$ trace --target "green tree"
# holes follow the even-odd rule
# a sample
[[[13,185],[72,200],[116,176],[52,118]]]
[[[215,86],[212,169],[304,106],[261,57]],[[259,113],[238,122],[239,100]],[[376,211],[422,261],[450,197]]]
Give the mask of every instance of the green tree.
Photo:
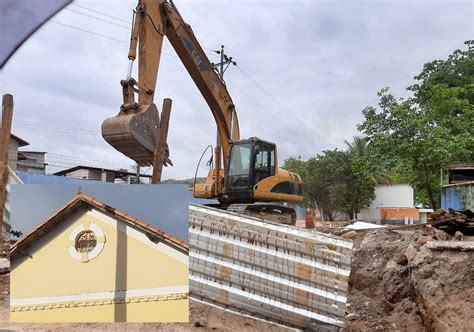
[[[413,97],[405,99],[397,98],[391,94],[388,88],[382,89],[378,94],[380,100],[378,109],[369,106],[362,111],[365,119],[357,128],[367,137],[368,143],[373,151],[370,155],[373,163],[380,162],[380,156],[392,169],[397,171],[414,186],[417,202],[430,205],[434,210],[439,206],[440,192],[440,169],[442,165],[460,162],[472,162],[474,158],[474,55],[473,42],[466,42],[468,49],[463,51],[457,50],[445,60],[438,60],[425,64],[422,72],[415,78],[418,82],[407,89],[413,92]]]
[[[345,140],[344,143],[346,144],[348,151],[352,156],[352,165],[354,174],[362,175],[369,180],[375,185],[382,184],[393,184],[393,179],[389,174],[390,172],[382,161],[383,159],[379,156],[373,158],[372,153],[377,153],[370,148],[367,138],[362,136],[353,136],[352,142]],[[374,159],[378,161],[374,162]]]
[[[314,207],[316,202],[318,206],[322,211],[326,219],[333,220],[338,212],[346,212],[350,215],[360,212],[360,209],[368,205],[373,198],[373,183],[362,174],[357,174],[353,172],[352,165],[352,160],[353,156],[348,152],[335,149],[336,150],[328,150],[317,156],[306,161],[291,158],[285,161],[283,168],[296,172],[302,176],[303,182],[305,205]]]
[[[367,147],[367,140],[365,137],[361,136],[353,136],[353,138],[352,142],[350,142],[346,140],[344,142],[347,147],[349,153],[353,154],[356,157],[362,157],[366,155]]]

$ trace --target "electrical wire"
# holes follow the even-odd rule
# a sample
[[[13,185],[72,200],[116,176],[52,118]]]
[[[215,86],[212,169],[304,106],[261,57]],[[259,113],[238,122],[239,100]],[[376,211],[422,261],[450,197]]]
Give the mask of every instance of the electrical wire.
[[[271,112],[269,111],[259,103],[242,89],[237,85],[231,81],[227,79],[228,82],[230,83],[240,91],[245,97],[262,110],[271,116],[275,121],[279,123],[300,140],[301,143],[306,144],[308,144],[307,143],[300,133],[295,131],[279,118]]]
[[[127,41],[121,40],[108,36],[101,34],[88,30],[59,22],[52,20],[49,21],[49,22],[67,27],[73,29],[87,33],[100,37],[109,39],[110,40],[122,43],[123,44],[129,44],[129,42]],[[176,55],[165,52],[161,52],[161,54],[175,58],[179,58]]]
[[[52,20],[49,21],[49,22],[67,27],[73,29],[87,33],[112,40],[118,42],[125,44],[128,44],[128,42],[111,37],[94,32],[84,29],[70,25]]]
[[[92,18],[106,23],[111,24],[115,26],[117,26],[124,29],[131,30],[131,28],[129,27],[125,27],[119,24],[109,21],[93,16],[76,10],[69,8],[64,8],[67,10],[78,14]]]
[[[108,14],[92,9],[85,6],[79,5],[75,3],[73,3],[72,6],[73,6],[85,9],[95,13],[97,13],[108,17],[111,18],[130,24],[131,24],[130,22],[125,20]]]
[[[236,65],[239,71],[267,96],[275,103],[289,114],[292,114],[293,117],[301,123],[308,129],[316,134],[326,145],[330,146],[330,145],[324,137],[318,133],[312,128],[307,125],[305,121],[301,120],[300,118],[295,115],[295,113],[290,111],[280,102],[264,87],[260,84],[238,65]]]
[[[21,120],[16,120],[12,123],[14,128],[20,128],[34,130],[49,132],[56,132],[64,134],[83,135],[95,137],[101,137],[101,133],[85,129],[64,126],[50,125],[42,123],[25,121]],[[178,144],[173,141],[168,141],[168,143],[172,148],[173,153],[176,152],[180,152],[184,154],[189,155],[199,156],[199,154],[193,150],[185,146]]]
[[[96,160],[63,155],[51,153],[46,153],[46,164],[59,167],[65,167],[78,166],[78,162],[82,162],[82,166],[89,167],[102,168],[106,168],[117,171],[124,171],[133,172],[132,166],[134,165],[117,163],[107,162]],[[192,176],[182,174],[167,170],[163,170],[164,174],[179,176],[188,179],[192,178]],[[115,168],[120,167],[120,170]]]
[[[131,24],[130,22],[112,15],[107,14],[103,12],[92,9],[85,6],[74,4],[71,5],[78,7],[97,13],[126,23]],[[100,20],[104,22],[116,25],[115,23],[111,22],[92,16],[86,14],[69,8],[65,8],[67,9],[74,12]],[[213,53],[205,52],[209,55],[218,56],[220,55],[216,54],[217,51],[211,48],[200,46],[204,49],[212,52]],[[153,21],[152,22],[153,26],[154,25],[155,29],[159,34],[163,36],[156,27]],[[179,58],[175,55],[169,54],[164,53],[162,54],[173,56],[177,58]],[[130,28],[125,28],[130,30],[132,29]],[[151,21],[151,16],[150,19]]]
[[[283,109],[290,113],[286,107],[276,99],[273,95],[254,79],[244,70],[239,66],[236,65],[239,71],[248,79],[260,90],[274,102]],[[232,84],[253,103],[266,112],[279,123],[292,132],[295,133],[293,129],[289,127],[286,123],[265,108],[246,93],[239,86],[234,83],[229,81]],[[51,22],[80,31],[121,43],[128,44],[129,42],[121,40],[108,36],[74,26],[51,20]],[[74,4],[78,7],[89,10],[108,17],[116,19],[123,22],[130,23],[126,21],[116,17],[87,7]],[[293,117],[303,124],[308,129],[313,132],[324,142],[329,145],[326,139],[316,132],[300,119],[293,114]],[[117,25],[118,24],[98,18],[72,9],[66,8],[73,12],[94,18],[109,24]],[[217,51],[207,47],[202,46],[203,49],[210,51],[212,55],[218,56]],[[163,52],[161,54],[177,58],[179,58],[176,55]],[[301,137],[300,135],[296,134],[296,136]],[[121,26],[119,27],[126,28]]]

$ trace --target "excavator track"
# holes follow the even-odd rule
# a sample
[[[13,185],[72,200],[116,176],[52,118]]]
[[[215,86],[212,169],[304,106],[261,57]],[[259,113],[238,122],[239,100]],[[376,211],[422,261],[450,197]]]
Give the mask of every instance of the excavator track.
[[[296,214],[295,209],[275,204],[261,203],[257,203],[255,204],[232,204],[227,207],[227,210],[241,214],[259,218],[266,221],[272,221],[278,223],[290,225],[296,225]]]

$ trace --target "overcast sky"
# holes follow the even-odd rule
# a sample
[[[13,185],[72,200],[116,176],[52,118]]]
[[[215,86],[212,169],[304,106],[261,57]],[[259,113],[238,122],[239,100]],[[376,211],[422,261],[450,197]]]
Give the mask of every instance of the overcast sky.
[[[445,57],[457,48],[462,48],[465,40],[474,38],[473,1],[183,1],[175,0],[183,17],[192,27],[203,48],[215,49],[223,44],[242,70],[231,66],[225,75],[229,91],[237,107],[242,138],[257,136],[278,144],[280,163],[289,156],[311,157],[325,149],[345,146],[343,142],[356,134],[356,124],[362,121],[361,109],[377,103],[377,91],[388,85],[397,96],[406,96],[405,88],[411,84],[425,62]],[[133,163],[108,145],[99,134],[103,119],[117,114],[122,101],[120,82],[126,75],[129,32],[127,23],[87,10],[77,4],[130,22],[137,1],[103,1],[76,1],[57,15],[24,44],[8,63],[0,76],[1,92],[13,94],[15,103],[13,132],[31,143],[28,149],[48,152],[47,158],[52,172],[78,163],[116,168],[125,167]],[[215,144],[215,123],[207,105],[170,45],[166,41],[160,69],[154,103],[160,108],[164,97],[174,99],[170,123],[169,141],[174,168],[165,169],[165,178],[192,178],[200,154],[208,144]],[[63,26],[58,22],[116,39],[109,39]],[[123,27],[90,18],[73,11],[92,15]],[[217,62],[217,58],[208,50],[211,61]]]
[[[125,186],[117,184],[81,185],[81,191],[113,207],[184,241],[188,242],[188,194],[186,185],[131,185]],[[13,185],[12,189],[11,208],[11,225],[14,230],[21,231],[26,234],[45,220],[62,207],[77,194],[78,186],[70,185]]]

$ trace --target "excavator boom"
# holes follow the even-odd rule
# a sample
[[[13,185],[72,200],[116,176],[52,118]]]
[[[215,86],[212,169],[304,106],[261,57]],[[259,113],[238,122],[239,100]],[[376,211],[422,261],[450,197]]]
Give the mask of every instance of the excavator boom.
[[[236,140],[240,139],[238,120],[235,107],[224,83],[215,70],[196,39],[190,26],[186,24],[173,3],[160,0],[140,0],[136,10],[129,54],[129,59],[132,64],[135,59],[138,44],[139,77],[138,82],[131,78],[131,64],[126,80],[120,81],[123,88],[124,101],[119,115],[105,120],[102,126],[102,132],[105,140],[118,150],[141,164],[150,164],[153,160],[153,155],[159,123],[156,108],[153,102],[163,41],[166,36],[209,106],[217,125],[223,157],[227,155],[230,140]],[[138,93],[138,104],[134,98],[134,93]],[[226,166],[226,159],[224,158],[224,169]]]
[[[278,168],[277,150],[275,144],[253,137],[247,140],[240,140],[239,124],[235,106],[223,80],[207,57],[189,25],[185,22],[172,1],[158,0],[139,0],[135,13],[129,53],[129,67],[126,79],[121,81],[123,92],[123,103],[117,116],[106,119],[102,125],[102,133],[105,140],[119,151],[143,165],[148,165],[152,163],[160,125],[159,113],[154,103],[154,97],[161,54],[163,39],[167,38],[210,108],[216,123],[218,139],[214,154],[214,167],[210,172],[205,183],[196,185],[194,189],[194,196],[200,198],[218,198],[222,206],[237,210],[243,210],[257,214],[279,210],[281,215],[289,215],[288,211],[274,204],[261,205],[247,209],[247,205],[256,202],[298,202],[302,200],[301,191],[302,180],[298,175]],[[133,63],[137,56],[138,49],[138,82],[131,77]],[[168,150],[164,163],[170,163]],[[236,203],[242,203],[238,206],[229,207]],[[134,99],[138,93],[138,102]],[[292,215],[291,223],[295,221]]]

